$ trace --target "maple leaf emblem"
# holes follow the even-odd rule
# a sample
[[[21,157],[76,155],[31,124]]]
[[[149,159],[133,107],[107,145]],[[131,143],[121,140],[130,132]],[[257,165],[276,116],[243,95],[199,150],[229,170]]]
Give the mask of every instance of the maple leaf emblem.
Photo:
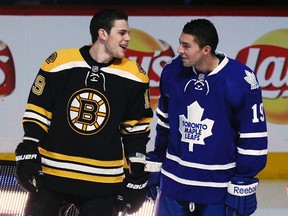
[[[203,115],[204,109],[197,103],[199,102],[195,102],[188,106],[187,109],[187,114],[188,118],[185,117],[185,115],[180,115],[179,118],[179,130],[182,136],[181,141],[189,144],[189,151],[193,152],[193,148],[194,144],[205,145],[204,139],[212,135],[212,128],[214,124],[214,120],[207,119],[201,120]]]
[[[251,85],[251,90],[258,89],[259,87],[259,85],[257,81],[254,73],[252,72],[250,72],[246,70],[245,71],[246,76],[244,78],[247,83]]]

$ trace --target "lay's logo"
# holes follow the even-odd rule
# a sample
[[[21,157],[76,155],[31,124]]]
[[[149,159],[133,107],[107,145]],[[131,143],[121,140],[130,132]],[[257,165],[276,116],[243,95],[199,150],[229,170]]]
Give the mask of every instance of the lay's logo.
[[[250,67],[256,73],[263,95],[263,100],[267,121],[278,124],[288,124],[288,29],[280,29],[268,33],[262,36],[258,39],[251,46],[241,49],[237,55],[236,59]]]
[[[155,110],[158,104],[159,92],[159,85],[160,77],[162,70],[168,60],[169,61],[174,54],[172,47],[166,42],[162,40],[158,40],[142,30],[131,28],[130,30],[131,40],[129,44],[128,48],[126,52],[126,57],[133,60],[137,61],[144,70],[149,73],[150,83],[150,99],[151,107]]]
[[[5,42],[1,41],[0,42],[0,97],[6,96],[10,94],[14,91],[15,87],[15,80],[16,82],[15,75],[15,68],[13,58],[10,50],[8,46]]]

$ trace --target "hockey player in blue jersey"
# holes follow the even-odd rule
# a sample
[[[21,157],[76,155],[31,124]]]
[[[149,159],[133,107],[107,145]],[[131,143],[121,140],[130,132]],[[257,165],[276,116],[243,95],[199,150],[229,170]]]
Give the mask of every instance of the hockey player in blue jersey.
[[[213,23],[206,19],[195,19],[186,24],[179,39],[180,44],[178,50],[179,55],[172,59],[163,69],[160,82],[160,96],[157,111],[158,122],[156,127],[155,150],[148,153],[149,163],[162,162],[161,174],[155,172],[150,175],[149,183],[152,199],[160,176],[160,189],[156,202],[156,216],[182,216],[186,215],[201,216],[230,216],[235,215],[244,216],[251,215],[257,208],[256,194],[258,183],[256,175],[266,166],[268,138],[261,92],[256,76],[251,69],[239,62],[228,57],[223,53],[217,52],[218,36],[217,31]]]

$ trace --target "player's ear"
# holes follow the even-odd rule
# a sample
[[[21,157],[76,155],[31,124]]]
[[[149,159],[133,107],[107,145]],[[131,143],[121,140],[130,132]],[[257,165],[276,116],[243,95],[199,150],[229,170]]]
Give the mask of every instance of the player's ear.
[[[206,55],[211,52],[211,47],[209,45],[205,45],[207,46],[203,46],[205,47],[202,49],[205,55],[206,53]]]
[[[104,40],[106,40],[108,36],[108,34],[106,30],[102,28],[101,27],[98,31],[98,37]]]

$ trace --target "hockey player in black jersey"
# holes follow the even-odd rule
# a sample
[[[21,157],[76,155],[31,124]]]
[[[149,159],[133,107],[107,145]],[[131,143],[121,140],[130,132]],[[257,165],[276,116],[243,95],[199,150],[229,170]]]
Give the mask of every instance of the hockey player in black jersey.
[[[57,50],[44,61],[33,83],[22,122],[24,130],[23,141],[16,147],[16,178],[20,186],[27,190],[29,194],[25,210],[25,215],[40,216],[50,216],[57,215],[63,205],[73,202],[79,211],[79,215],[112,216],[128,205],[130,213],[137,211],[144,201],[146,196],[146,184],[148,178],[144,171],[146,147],[150,130],[149,125],[153,116],[149,101],[149,81],[147,73],[135,62],[125,58],[125,52],[130,40],[127,14],[123,10],[106,9],[96,13],[90,21],[90,31],[92,38],[92,44],[84,47]],[[125,173],[123,167],[126,158],[130,171]]]
[[[239,62],[228,57],[223,53],[215,51],[218,43],[218,35],[213,23],[205,19],[196,19],[189,22],[185,25],[179,40],[180,44],[178,50],[179,56],[174,57],[171,62],[167,63],[162,72],[160,82],[160,97],[157,110],[158,121],[156,126],[157,134],[155,140],[155,151],[147,153],[147,162],[152,163],[162,162],[161,176],[156,172],[151,173],[148,183],[151,197],[155,199],[155,189],[160,183],[160,191],[156,205],[156,216],[173,216],[177,215],[206,216],[230,216],[234,215],[245,216],[251,215],[257,208],[256,194],[258,183],[256,176],[265,166],[266,162],[268,141],[265,115],[262,100],[261,90],[256,77],[251,69]]]

